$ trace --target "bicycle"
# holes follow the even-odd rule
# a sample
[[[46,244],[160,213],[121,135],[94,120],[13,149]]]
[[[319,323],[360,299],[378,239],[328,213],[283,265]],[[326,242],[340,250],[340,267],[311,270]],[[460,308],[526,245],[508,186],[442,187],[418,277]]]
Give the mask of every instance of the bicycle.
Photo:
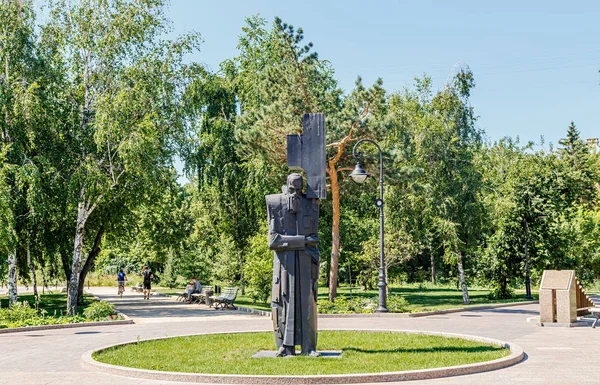
[[[118,284],[118,294],[121,298],[125,290],[125,282],[123,281],[119,281]]]

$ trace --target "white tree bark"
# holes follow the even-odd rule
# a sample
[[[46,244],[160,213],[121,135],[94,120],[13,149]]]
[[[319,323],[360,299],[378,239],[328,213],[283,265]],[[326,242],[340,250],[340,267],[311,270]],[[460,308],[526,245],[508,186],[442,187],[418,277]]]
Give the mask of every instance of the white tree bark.
[[[9,253],[8,260],[8,286],[9,306],[11,306],[18,301],[17,282],[17,261],[16,250],[12,249]]]
[[[86,221],[89,213],[86,209],[86,205],[84,201],[78,203],[78,210],[76,231],[74,241],[74,249],[72,266],[70,279],[68,284],[68,288],[67,311],[69,315],[77,315],[78,291],[79,277],[81,268],[82,254]]]
[[[470,304],[470,300],[466,282],[465,277],[463,265],[463,258],[462,253],[460,250],[458,253],[458,264],[459,280],[462,292],[463,299],[463,303],[466,305]]]

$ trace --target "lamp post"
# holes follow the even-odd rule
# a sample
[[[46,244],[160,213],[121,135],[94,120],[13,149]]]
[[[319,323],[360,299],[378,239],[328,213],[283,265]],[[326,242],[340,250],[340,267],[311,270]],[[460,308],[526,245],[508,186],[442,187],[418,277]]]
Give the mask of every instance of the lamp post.
[[[529,251],[528,240],[529,234],[528,223],[526,219],[527,218],[523,218],[524,225],[525,245],[525,277],[526,295],[525,297],[528,301],[533,299],[531,292],[530,278],[529,267]],[[541,213],[532,219],[543,219],[547,218],[547,215]]]
[[[524,224],[525,246],[525,278],[526,294],[525,298],[528,300],[532,300],[530,281],[529,268],[528,235],[528,225],[526,220],[524,218]]]
[[[357,147],[364,142],[369,142],[376,146],[379,152],[380,168],[380,176],[379,180],[380,186],[380,194],[379,199],[376,200],[375,205],[380,211],[380,260],[378,290],[379,288],[379,304],[376,312],[388,312],[386,305],[386,283],[384,259],[384,207],[383,196],[384,192],[383,181],[383,158],[380,146],[372,140],[368,139],[360,139],[355,145],[352,152],[357,161],[356,167],[350,175],[353,180],[358,183],[362,183],[367,179],[368,175],[360,163],[360,159],[362,156],[362,152],[357,152]]]

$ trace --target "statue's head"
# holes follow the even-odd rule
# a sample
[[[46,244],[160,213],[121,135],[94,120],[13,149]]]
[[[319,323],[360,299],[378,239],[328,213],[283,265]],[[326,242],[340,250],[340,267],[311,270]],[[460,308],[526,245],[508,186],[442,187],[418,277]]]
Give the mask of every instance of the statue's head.
[[[302,193],[303,185],[303,180],[302,175],[301,175],[297,173],[293,173],[287,176],[287,193],[291,195],[299,195]]]

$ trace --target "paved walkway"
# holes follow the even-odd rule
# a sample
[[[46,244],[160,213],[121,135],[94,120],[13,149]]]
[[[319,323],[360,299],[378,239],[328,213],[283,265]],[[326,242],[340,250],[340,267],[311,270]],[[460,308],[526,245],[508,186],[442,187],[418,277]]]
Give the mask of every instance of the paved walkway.
[[[0,384],[54,384],[58,385],[85,384],[168,384],[168,382],[142,380],[108,375],[82,369],[80,359],[83,353],[96,347],[138,339],[198,333],[261,330],[269,330],[271,326],[270,318],[231,311],[216,311],[201,305],[185,305],[166,297],[155,297],[145,302],[140,294],[127,293],[122,299],[114,296],[114,289],[92,288],[91,292],[115,304],[118,309],[133,318],[136,324],[130,325],[68,329],[8,334],[0,335]],[[526,322],[526,318],[538,315],[538,305],[525,305],[501,309],[472,311],[418,318],[326,318],[319,321],[320,329],[378,329],[439,331],[475,335],[499,339],[521,345],[528,357],[521,363],[505,369],[472,375],[425,381],[414,381],[410,384],[598,384],[594,364],[600,360],[600,329],[583,328],[541,328]]]

